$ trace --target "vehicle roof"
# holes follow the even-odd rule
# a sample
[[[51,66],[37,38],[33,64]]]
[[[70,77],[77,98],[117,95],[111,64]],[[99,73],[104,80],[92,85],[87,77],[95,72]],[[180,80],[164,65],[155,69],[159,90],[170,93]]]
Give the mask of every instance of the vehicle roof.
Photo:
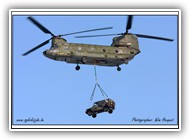
[[[95,102],[94,103],[94,104],[98,104],[106,102],[106,100],[109,101],[113,101],[114,103],[114,101],[108,98],[109,99],[102,100]]]

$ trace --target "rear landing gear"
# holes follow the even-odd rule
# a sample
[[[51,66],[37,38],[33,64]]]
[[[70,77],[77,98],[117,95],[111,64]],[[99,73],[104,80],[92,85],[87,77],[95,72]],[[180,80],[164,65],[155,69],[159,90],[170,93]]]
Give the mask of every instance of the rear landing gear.
[[[121,69],[118,65],[117,70],[117,71],[121,71]]]
[[[77,63],[77,66],[75,68],[77,71],[80,70],[80,67]]]

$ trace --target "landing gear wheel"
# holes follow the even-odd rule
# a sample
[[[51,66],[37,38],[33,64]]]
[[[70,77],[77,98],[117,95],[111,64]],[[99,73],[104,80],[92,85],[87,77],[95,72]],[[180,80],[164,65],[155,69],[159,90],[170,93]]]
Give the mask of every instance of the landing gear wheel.
[[[75,68],[77,71],[80,70],[80,66],[78,64]]]
[[[96,118],[97,115],[96,114],[92,114],[92,117],[95,118]]]
[[[118,65],[117,70],[117,71],[121,71],[121,69]]]

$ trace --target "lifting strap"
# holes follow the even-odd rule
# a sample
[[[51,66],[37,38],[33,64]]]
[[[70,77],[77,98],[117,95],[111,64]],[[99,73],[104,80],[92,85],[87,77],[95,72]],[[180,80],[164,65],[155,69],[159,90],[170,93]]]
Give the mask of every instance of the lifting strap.
[[[101,92],[103,97],[106,98],[108,98],[108,96],[101,87],[98,82],[96,70],[96,65],[94,65],[95,81],[96,81],[96,82],[92,93],[90,99],[90,101],[92,101],[96,90],[96,87],[98,87],[100,91]]]

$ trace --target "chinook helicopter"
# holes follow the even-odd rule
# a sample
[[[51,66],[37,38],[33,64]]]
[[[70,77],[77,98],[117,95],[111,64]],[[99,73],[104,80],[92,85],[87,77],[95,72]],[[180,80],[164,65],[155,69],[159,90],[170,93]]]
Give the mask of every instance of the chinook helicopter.
[[[133,59],[136,55],[140,53],[140,51],[138,41],[138,37],[145,38],[162,40],[167,41],[173,41],[173,39],[166,38],[154,36],[139,34],[133,34],[128,32],[129,29],[131,29],[132,25],[133,16],[129,14],[126,26],[126,30],[124,33],[114,34],[101,35],[81,36],[76,36],[76,38],[92,37],[111,36],[116,35],[120,35],[118,36],[113,38],[113,42],[112,42],[111,46],[99,45],[88,44],[76,43],[70,43],[65,39],[61,37],[64,36],[70,35],[87,32],[101,30],[110,29],[113,27],[101,28],[95,29],[77,32],[61,35],[56,36],[36,20],[32,17],[28,17],[29,20],[45,33],[50,34],[52,37],[35,47],[23,54],[23,56],[27,55],[32,52],[49,43],[50,40],[52,40],[51,47],[47,50],[43,52],[43,55],[48,58],[51,59],[58,61],[64,61],[68,63],[73,63],[78,65],[74,68],[77,70],[81,69],[80,68],[79,64],[97,65],[100,66],[113,66],[117,67],[118,72],[119,71],[121,70],[120,65],[124,64],[128,64],[129,61]]]

